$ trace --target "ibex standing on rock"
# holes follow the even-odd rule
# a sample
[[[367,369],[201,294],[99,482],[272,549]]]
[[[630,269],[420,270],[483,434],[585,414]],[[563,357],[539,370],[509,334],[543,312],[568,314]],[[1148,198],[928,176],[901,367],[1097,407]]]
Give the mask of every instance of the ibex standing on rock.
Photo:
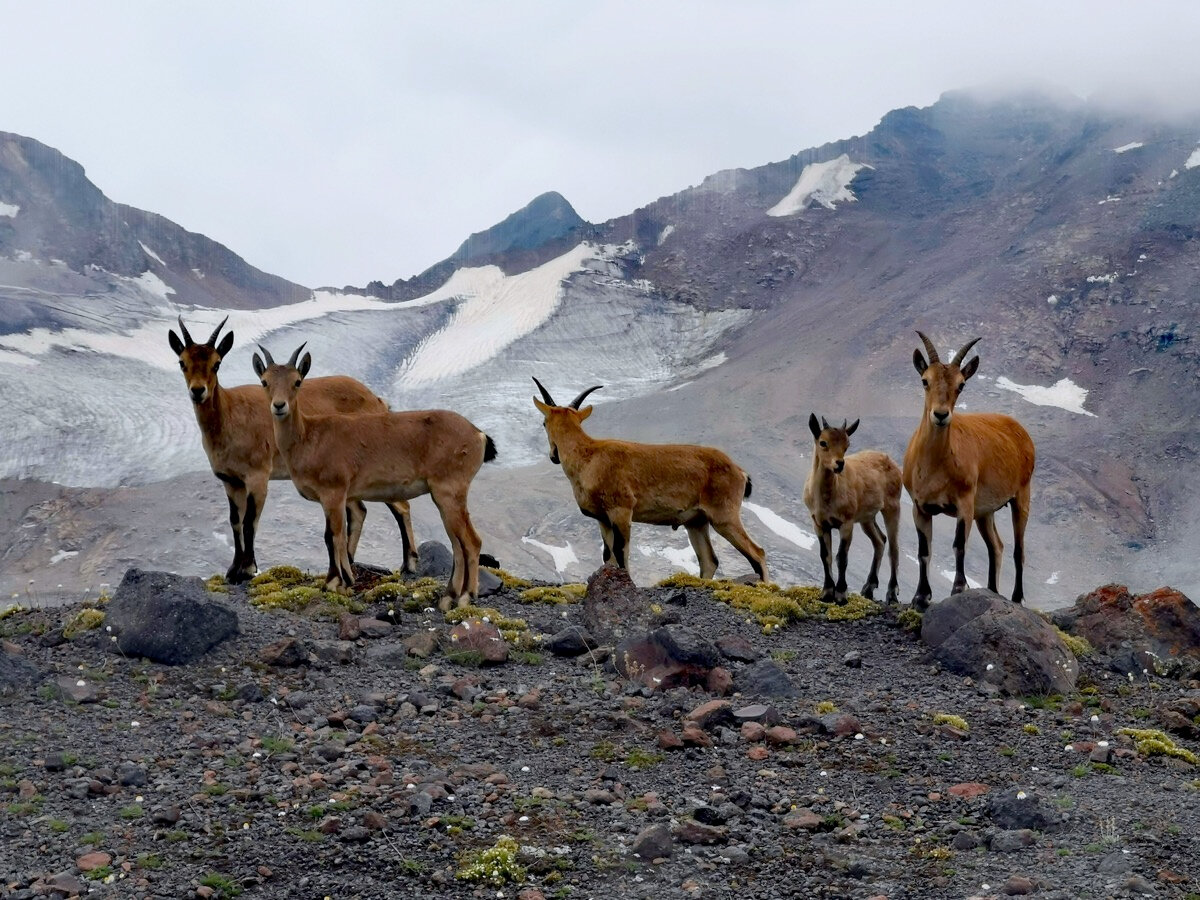
[[[269,480],[289,479],[288,470],[276,447],[270,413],[259,386],[250,385],[222,388],[217,375],[222,359],[233,347],[234,335],[228,331],[218,345],[217,338],[227,318],[220,323],[205,344],[195,343],[180,317],[179,325],[182,338],[169,330],[169,345],[177,355],[194,407],[205,451],[214,474],[223,483],[228,497],[235,555],[225,577],[232,584],[248,580],[257,572],[254,543],[258,522],[265,504]],[[387,405],[364,385],[344,375],[310,379],[302,389],[306,407],[316,414],[386,412]],[[416,571],[417,551],[407,502],[399,501],[388,504],[400,528],[406,571]],[[366,511],[362,502],[354,502],[347,511],[350,523],[349,555],[354,556]]]
[[[1023,602],[1024,533],[1029,514],[1031,480],[1035,464],[1035,447],[1026,429],[1010,416],[990,413],[953,413],[953,409],[965,383],[978,369],[978,355],[963,365],[965,356],[979,339],[968,341],[948,363],[942,363],[930,339],[917,331],[929,355],[928,363],[918,348],[913,355],[914,365],[921,378],[925,394],[923,416],[906,449],[902,479],[913,503],[913,515],[918,534],[919,583],[912,602],[917,609],[927,608],[932,595],[928,574],[933,516],[942,512],[958,519],[954,541],[956,572],[951,593],[958,593],[966,587],[963,556],[973,520],[978,526],[987,547],[989,564],[988,589],[996,592],[1003,546],[995,527],[994,512],[1011,504],[1014,536],[1015,582],[1012,601]]]
[[[707,530],[710,524],[748,560],[761,582],[767,579],[764,550],[751,540],[740,521],[741,501],[751,493],[751,478],[720,449],[691,445],[663,445],[593,439],[582,430],[582,423],[593,412],[593,407],[578,408],[585,398],[600,386],[585,389],[569,406],[558,406],[543,385],[534,377],[543,399],[534,398],[535,407],[543,414],[552,463],[561,463],[582,513],[598,522],[604,544],[604,561],[627,569],[631,522],[685,527],[699,563],[701,577],[711,580],[719,564]]]
[[[355,416],[310,414],[302,388],[313,361],[300,345],[286,364],[276,364],[267,350],[253,356],[253,366],[266,393],[276,441],[300,496],[321,504],[326,519],[325,540],[329,556],[326,589],[349,594],[355,578],[347,546],[345,511],[348,502],[367,500],[401,502],[428,493],[440,512],[454,555],[454,567],[439,606],[446,612],[455,601],[461,606],[478,597],[480,539],[471,522],[467,507],[468,487],[483,463],[497,457],[493,440],[459,414],[444,410],[393,412]]]
[[[805,486],[804,499],[818,535],[824,579],[821,601],[845,604],[847,592],[846,570],[854,526],[858,524],[873,544],[873,556],[868,578],[860,593],[867,599],[873,599],[885,543],[889,545],[890,576],[886,596],[888,604],[898,602],[897,572],[899,551],[898,543],[901,470],[888,455],[879,451],[868,450],[846,455],[850,437],[858,427],[859,420],[834,428],[812,413],[808,423],[814,439],[812,468]],[[841,536],[837,556],[838,577],[836,585],[832,577],[832,534],[835,529]],[[887,534],[886,540],[877,523],[876,517],[882,511]]]

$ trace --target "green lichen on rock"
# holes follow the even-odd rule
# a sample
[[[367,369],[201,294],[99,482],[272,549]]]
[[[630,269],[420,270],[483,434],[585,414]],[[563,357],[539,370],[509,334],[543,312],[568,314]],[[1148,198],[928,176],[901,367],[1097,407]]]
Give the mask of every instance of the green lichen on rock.
[[[522,591],[518,598],[519,602],[526,604],[540,603],[550,605],[566,605],[579,603],[586,594],[586,585],[579,583],[569,583],[557,586],[533,587]]]
[[[514,575],[501,568],[483,567],[498,577],[506,588],[520,591],[532,587],[532,582]]]
[[[1057,626],[1053,626],[1055,631],[1062,642],[1078,660],[1093,655],[1094,649],[1088,640],[1082,637],[1070,634],[1066,632]]]
[[[63,637],[72,640],[87,631],[96,629],[104,622],[105,613],[99,609],[91,608],[84,608],[75,613],[63,627]]]
[[[526,879],[527,871],[518,861],[519,845],[511,836],[501,836],[492,847],[464,855],[461,861],[462,865],[456,873],[456,879],[466,881],[481,881],[499,888],[508,882],[519,884]]]
[[[1118,730],[1118,734],[1126,735],[1132,738],[1139,753],[1144,756],[1164,755],[1181,759],[1192,765],[1200,765],[1200,761],[1194,753],[1175,744],[1173,740],[1162,731],[1147,729],[1122,728]]]
[[[208,592],[215,593],[228,594],[230,590],[228,583],[223,575],[219,574],[215,574],[205,581],[205,585]]]
[[[445,613],[445,620],[452,625],[470,619],[486,619],[488,623],[494,626],[509,640],[507,632],[523,632],[528,630],[528,624],[525,620],[505,617],[498,609],[468,605],[451,610]]]
[[[970,727],[966,720],[960,716],[947,713],[936,713],[933,718],[935,725],[948,725],[961,731],[969,731]]]
[[[324,576],[311,576],[292,566],[278,566],[258,575],[249,582],[248,594],[251,605],[263,610],[286,610],[315,617],[336,619],[345,611],[357,613],[365,610],[365,604],[358,598],[324,591]]]
[[[363,594],[362,599],[369,604],[377,603],[400,604],[407,611],[413,612],[435,605],[443,593],[444,584],[436,578],[425,577],[411,581],[405,581],[399,576],[393,575],[382,580]]]
[[[767,634],[793,623],[811,618],[820,618],[830,621],[856,621],[882,612],[882,606],[855,593],[849,594],[844,605],[820,602],[821,589],[813,586],[800,586],[783,589],[774,584],[760,583],[749,585],[727,580],[706,580],[684,573],[678,573],[658,583],[658,587],[682,587],[708,590],[716,600],[752,614]]]

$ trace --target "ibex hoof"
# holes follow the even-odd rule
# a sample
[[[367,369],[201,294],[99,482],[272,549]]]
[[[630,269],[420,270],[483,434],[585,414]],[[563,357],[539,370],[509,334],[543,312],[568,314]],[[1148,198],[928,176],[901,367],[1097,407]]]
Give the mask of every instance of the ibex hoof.
[[[416,574],[419,562],[419,558],[417,554],[413,552],[405,561],[402,570],[405,574]]]
[[[886,595],[886,603],[889,605],[898,605],[898,593],[896,589],[890,589]]]
[[[836,596],[835,592],[831,589],[824,589],[819,597],[819,601],[825,603],[831,603],[835,602]]]
[[[861,589],[860,593],[865,599],[872,600],[874,599],[874,593],[878,583],[868,583]]]
[[[912,599],[911,604],[913,609],[922,612],[928,609],[930,602],[930,595],[915,595]]]
[[[444,595],[439,599],[437,604],[439,611],[445,613],[450,611],[454,603],[454,598],[449,595]]]

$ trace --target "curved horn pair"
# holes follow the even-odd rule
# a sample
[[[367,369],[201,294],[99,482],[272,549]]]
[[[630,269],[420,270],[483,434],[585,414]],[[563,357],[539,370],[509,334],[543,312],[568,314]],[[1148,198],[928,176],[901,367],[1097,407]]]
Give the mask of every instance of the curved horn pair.
[[[929,360],[930,364],[935,364],[940,362],[940,358],[931,340],[922,332],[918,330],[917,333],[924,345],[929,356]],[[961,364],[966,355],[970,350],[981,338],[975,338],[970,341],[961,348],[954,356],[949,364],[956,366]]]
[[[295,368],[300,354],[306,345],[306,342],[300,345],[293,353],[287,365]],[[263,355],[267,366],[272,366],[276,364],[268,350],[260,344],[259,348]]]
[[[195,343],[183,322],[181,316],[177,316],[177,320],[186,346],[190,347]],[[218,335],[228,319],[227,315],[218,325],[209,338],[206,343],[209,346],[215,346]]]
[[[576,397],[568,407],[578,410],[581,404],[591,392],[601,388],[603,385],[595,385],[585,390]],[[553,406],[558,406],[547,390],[537,378],[533,377],[535,383],[539,389],[546,404]]]

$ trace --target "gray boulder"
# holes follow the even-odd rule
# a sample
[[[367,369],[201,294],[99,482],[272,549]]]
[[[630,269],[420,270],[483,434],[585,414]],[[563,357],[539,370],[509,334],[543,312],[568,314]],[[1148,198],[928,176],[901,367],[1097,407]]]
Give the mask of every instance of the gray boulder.
[[[604,566],[595,571],[588,579],[587,590],[582,606],[582,621],[585,628],[603,645],[615,645],[627,637],[641,634],[649,629],[654,616],[650,609],[650,600],[632,581],[627,571],[613,566]]]
[[[40,681],[43,676],[39,669],[18,653],[10,652],[7,648],[0,646],[0,696],[13,694]]]
[[[170,665],[186,664],[195,660],[225,639],[238,633],[238,617],[233,609],[213,598],[200,578],[179,576],[164,572],[149,572],[134,568],[127,571],[107,610],[106,621],[117,637],[116,645],[122,653]]]
[[[921,636],[939,662],[952,672],[970,677],[996,691],[1011,696],[1069,692],[1074,689],[1079,669],[1077,661],[1053,627],[1037,613],[985,589],[971,589],[952,596],[930,607],[923,617]]]
[[[416,573],[417,577],[429,577],[446,580],[450,577],[453,567],[453,552],[446,545],[436,541],[427,541],[420,544],[418,548],[419,559]],[[491,596],[502,588],[503,584],[495,574],[481,567],[479,571],[479,593],[481,597]]]

